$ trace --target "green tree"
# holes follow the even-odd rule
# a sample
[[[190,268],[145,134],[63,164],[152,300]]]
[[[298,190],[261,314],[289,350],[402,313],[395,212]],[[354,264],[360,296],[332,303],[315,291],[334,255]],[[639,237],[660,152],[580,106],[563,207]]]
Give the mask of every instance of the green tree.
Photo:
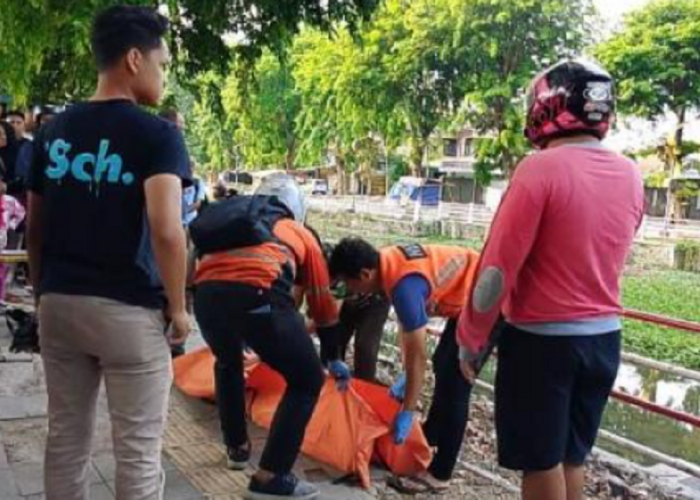
[[[323,163],[329,155],[334,157],[341,190],[345,173],[363,163],[369,163],[368,159],[376,150],[376,142],[382,143],[384,149],[397,137],[398,123],[378,91],[382,86],[381,68],[373,67],[362,48],[346,29],[339,29],[332,38],[318,30],[306,30],[296,40],[293,48],[294,76],[301,99],[301,111],[298,123],[298,131],[301,139],[300,154],[306,164]]]
[[[191,119],[194,115],[194,110],[197,103],[197,99],[195,95],[191,90],[191,85],[186,87],[179,83],[176,78],[171,78],[168,82],[166,89],[166,93],[161,104],[161,109],[176,109],[185,119],[185,131],[184,136],[190,157],[195,163],[198,169],[203,170],[208,166],[209,162],[202,138],[197,134],[192,133],[193,127],[196,129],[201,119],[194,120],[194,122],[187,123],[187,117]]]
[[[379,10],[374,21],[362,35],[365,53],[370,66],[380,69],[382,79],[375,95],[382,96],[386,108],[394,108],[403,121],[410,148],[410,164],[413,175],[420,175],[431,136],[441,124],[446,122],[455,109],[455,105],[464,93],[460,83],[468,67],[455,49],[454,44],[456,31],[459,27],[455,22],[460,12],[471,0],[388,0],[383,8]]]
[[[251,62],[267,47],[281,53],[302,25],[315,26],[327,30],[336,22],[341,22],[353,29],[373,12],[379,0],[345,0],[341,2],[320,0],[163,0],[28,0],[3,0],[0,21],[0,60],[2,64],[0,87],[20,100],[57,101],[84,97],[94,84],[94,70],[89,48],[90,23],[95,13],[108,5],[126,3],[167,7],[173,24],[173,48],[180,68],[191,76],[209,68],[224,73],[233,53]],[[224,39],[228,36],[240,40],[233,49]]]
[[[411,173],[419,175],[431,139],[438,130],[449,125],[463,126],[466,120],[491,139],[478,142],[483,173],[496,168],[511,169],[528,148],[522,137],[522,102],[516,98],[538,70],[563,56],[578,53],[585,43],[593,10],[589,0],[549,0],[538,2],[530,0],[388,0],[355,40],[341,31],[333,40],[321,34],[302,34],[294,50],[299,61],[295,66],[296,81],[302,87],[304,144],[313,144],[316,153],[331,145],[336,156],[349,157],[353,141],[372,132],[392,146],[404,139],[410,147]]]
[[[675,135],[662,148],[662,157],[666,165],[668,177],[673,178],[680,170],[684,147],[684,131],[690,111],[700,105],[700,52],[700,0],[656,0],[639,10],[628,15],[623,29],[607,41],[596,47],[595,52],[617,79],[620,108],[623,112],[652,119],[663,116],[670,112],[676,117]],[[667,217],[680,216],[683,199],[689,194],[682,189],[676,190],[670,182],[668,192]]]
[[[452,49],[456,10],[468,0],[388,0],[377,12],[373,20],[354,38],[345,30],[339,30],[332,39],[316,31],[303,34],[295,45],[297,81],[302,88],[303,110],[304,149],[316,157],[325,150],[331,150],[341,169],[349,158],[363,156],[362,151],[354,151],[353,145],[367,145],[369,136],[384,146],[384,154],[404,139],[410,146],[410,161],[413,173],[419,176],[431,136],[440,124],[448,119],[461,95],[458,83],[462,66]]]
[[[456,124],[461,125],[465,120],[478,130],[485,138],[479,141],[477,154],[479,174],[482,180],[487,180],[491,171],[498,168],[509,174],[529,148],[523,136],[524,114],[523,95],[528,83],[537,72],[564,57],[578,55],[595,32],[594,19],[595,10],[589,0],[469,0],[462,3],[457,15],[456,56],[468,65],[464,81],[465,96]]]
[[[177,107],[188,119],[186,136],[190,152],[197,162],[200,170],[211,174],[227,170],[239,166],[240,162],[240,152],[235,137],[237,125],[235,118],[228,115],[225,110],[221,100],[222,88],[225,84],[224,77],[213,71],[209,71],[199,75],[189,86],[193,100],[181,96],[176,101]]]
[[[253,75],[246,75],[235,69],[228,76],[222,95],[226,115],[236,122],[235,138],[240,147],[245,162],[248,166],[279,167],[283,165],[287,170],[295,168],[298,145],[297,128],[297,119],[300,109],[300,99],[295,84],[289,59],[285,58],[280,59],[268,51],[256,63]]]
[[[689,118],[689,112],[700,104],[700,0],[656,0],[627,16],[622,30],[595,48],[595,54],[614,75],[617,80],[620,108],[623,112],[653,119],[664,115],[669,111],[674,114],[677,121],[675,144],[678,153],[682,155],[684,128]]]

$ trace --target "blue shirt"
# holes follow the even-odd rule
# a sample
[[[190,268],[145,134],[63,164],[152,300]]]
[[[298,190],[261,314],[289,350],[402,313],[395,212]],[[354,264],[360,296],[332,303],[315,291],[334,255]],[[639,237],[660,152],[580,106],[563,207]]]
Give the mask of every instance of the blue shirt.
[[[198,179],[194,179],[192,185],[188,186],[183,189],[183,224],[186,226],[190,224],[198,215],[198,210],[193,210],[192,207],[195,203],[204,201],[206,196],[206,188],[202,180]]]
[[[412,332],[428,325],[427,304],[430,294],[430,284],[424,277],[418,274],[411,274],[401,279],[396,285],[393,290],[391,299],[398,319],[401,324],[404,331]]]
[[[56,293],[105,297],[129,304],[152,308],[163,308],[165,298],[161,280],[155,264],[146,212],[144,184],[147,179],[158,174],[174,174],[188,184],[190,177],[190,163],[182,135],[173,124],[146,112],[126,99],[77,104],[42,127],[35,139],[27,188],[42,198],[43,234],[42,261],[39,293]]]

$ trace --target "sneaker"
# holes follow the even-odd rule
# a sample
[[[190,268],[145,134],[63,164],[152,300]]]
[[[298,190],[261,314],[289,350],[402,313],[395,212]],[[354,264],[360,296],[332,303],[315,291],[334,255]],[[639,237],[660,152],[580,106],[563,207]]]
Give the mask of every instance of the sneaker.
[[[246,444],[236,448],[227,448],[227,467],[231,470],[243,470],[247,467],[251,454],[251,447],[250,442],[246,443]]]
[[[284,475],[276,475],[270,481],[263,483],[252,477],[248,488],[244,495],[244,500],[276,500],[284,498],[288,498],[298,500],[311,500],[317,498],[320,493],[319,489],[311,483],[299,479],[292,474],[286,474]]]

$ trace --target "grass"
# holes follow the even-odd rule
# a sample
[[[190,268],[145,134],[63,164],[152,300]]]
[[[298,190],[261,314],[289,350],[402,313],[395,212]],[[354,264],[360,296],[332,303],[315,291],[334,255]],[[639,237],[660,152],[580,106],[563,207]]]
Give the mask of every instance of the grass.
[[[677,271],[647,271],[643,273],[631,272],[625,277],[623,287],[623,302],[626,307],[700,323],[700,274]],[[651,358],[676,364],[700,371],[700,335],[666,328],[639,321],[625,320],[624,343],[626,350]]]
[[[350,229],[346,227],[342,227],[330,225],[316,225],[315,227],[326,240],[333,241],[338,241],[344,237],[351,236],[363,238],[377,247],[409,243],[438,244],[464,246],[479,250],[483,247],[483,241],[477,238],[456,240],[441,236],[415,236],[398,234],[386,232],[379,233],[355,228]]]

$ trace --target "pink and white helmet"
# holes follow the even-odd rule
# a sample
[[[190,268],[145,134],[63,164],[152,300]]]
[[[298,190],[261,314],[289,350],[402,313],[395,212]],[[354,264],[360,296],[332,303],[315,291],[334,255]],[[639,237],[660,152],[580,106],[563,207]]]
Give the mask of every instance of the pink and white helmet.
[[[527,118],[525,135],[533,145],[539,148],[545,147],[549,141],[558,138],[581,134],[590,134],[602,139],[607,135],[614,117],[615,107],[615,96],[614,81],[610,74],[596,63],[580,59],[562,61],[547,69],[535,77],[528,88],[527,97]]]

